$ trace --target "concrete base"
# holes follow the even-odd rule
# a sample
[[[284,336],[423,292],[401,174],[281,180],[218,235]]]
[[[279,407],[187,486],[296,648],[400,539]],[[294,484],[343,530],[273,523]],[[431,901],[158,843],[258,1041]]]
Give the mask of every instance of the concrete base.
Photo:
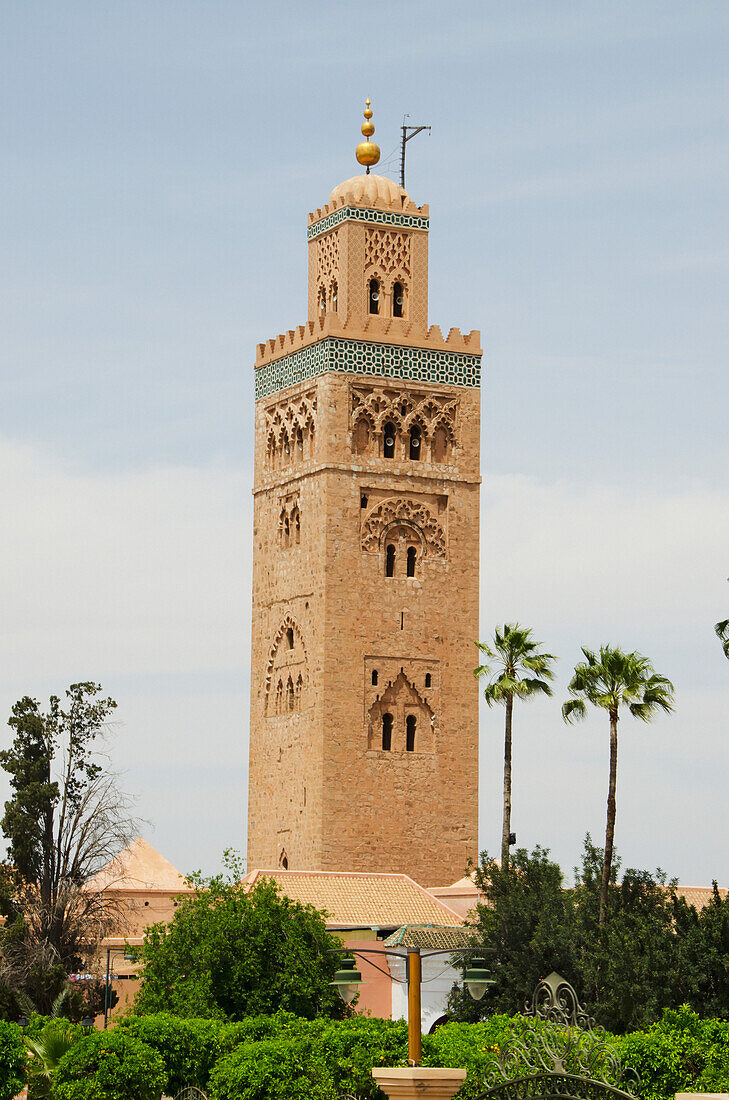
[[[400,1067],[394,1068],[378,1067],[372,1069],[372,1076],[385,1094],[392,1100],[446,1100],[450,1100],[462,1085],[467,1075],[466,1069],[439,1068],[433,1067]]]

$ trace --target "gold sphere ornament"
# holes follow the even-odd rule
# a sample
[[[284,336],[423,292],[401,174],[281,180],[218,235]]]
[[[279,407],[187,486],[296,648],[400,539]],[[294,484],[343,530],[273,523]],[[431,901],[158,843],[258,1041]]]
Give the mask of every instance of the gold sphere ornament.
[[[379,146],[370,140],[375,131],[375,127],[371,120],[373,113],[370,104],[370,99],[367,97],[365,109],[363,113],[366,120],[361,127],[361,131],[366,140],[360,143],[356,149],[356,158],[359,163],[365,166],[368,174],[371,166],[377,164],[380,158],[380,150]]]

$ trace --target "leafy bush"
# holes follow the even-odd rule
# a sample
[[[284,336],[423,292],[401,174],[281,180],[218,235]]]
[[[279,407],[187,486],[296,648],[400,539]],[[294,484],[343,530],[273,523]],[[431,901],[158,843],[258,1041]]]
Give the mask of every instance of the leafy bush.
[[[21,1030],[16,1024],[0,1020],[0,1100],[11,1100],[24,1088],[25,1080],[26,1054]]]
[[[623,1064],[636,1070],[641,1077],[640,1093],[643,1100],[672,1100],[677,1092],[729,1092],[729,1023],[717,1020],[703,1020],[686,1005],[678,1009],[665,1010],[662,1019],[648,1029],[623,1036],[616,1043]]]
[[[303,1036],[310,1039],[321,1052],[333,1076],[338,1094],[354,1095],[362,1100],[384,1100],[384,1096],[371,1075],[372,1066],[407,1066],[407,1026],[405,1022],[358,1016],[339,1022],[322,1019],[305,1024]]]
[[[151,1015],[127,1017],[118,1024],[120,1031],[144,1042],[158,1053],[163,1062],[168,1079],[168,1091],[173,1095],[186,1085],[194,1085],[200,1088],[205,1087],[214,1064],[221,1056],[232,1048],[234,1040],[231,1036],[226,1044],[222,1035],[223,1028],[218,1021],[197,1019],[187,1020],[177,1018],[165,1012]]]
[[[467,1078],[456,1096],[466,1099],[484,1091],[483,1077],[487,1064],[498,1058],[499,1050],[509,1039],[519,1036],[524,1030],[521,1016],[512,1017],[500,1014],[495,1015],[480,1023],[473,1024],[453,1022],[442,1025],[431,1035],[423,1037],[423,1065],[467,1069]]]
[[[267,1040],[244,1044],[218,1062],[213,1071],[210,1087],[213,1100],[336,1100],[338,1093],[323,1049],[307,1039]]]
[[[166,1083],[166,1075],[162,1058],[152,1047],[120,1029],[95,1033],[79,1040],[59,1062],[54,1079],[54,1100],[159,1100]]]

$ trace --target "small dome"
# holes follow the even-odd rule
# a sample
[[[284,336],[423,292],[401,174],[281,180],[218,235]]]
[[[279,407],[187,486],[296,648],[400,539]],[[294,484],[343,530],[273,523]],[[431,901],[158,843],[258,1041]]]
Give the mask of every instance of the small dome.
[[[356,203],[383,204],[388,206],[395,205],[401,209],[410,202],[409,194],[396,183],[388,178],[373,174],[362,174],[342,182],[333,189],[329,198],[329,204],[333,203],[340,199],[350,199]]]

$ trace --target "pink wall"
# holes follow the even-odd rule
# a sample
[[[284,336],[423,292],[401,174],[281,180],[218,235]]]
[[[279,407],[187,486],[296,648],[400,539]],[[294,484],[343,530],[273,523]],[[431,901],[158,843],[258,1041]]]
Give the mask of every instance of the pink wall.
[[[359,988],[359,997],[355,1006],[355,1011],[360,1014],[389,1019],[392,1013],[392,982],[389,975],[386,956],[373,954],[356,955],[357,969],[361,972],[363,981]],[[343,946],[351,950],[360,949],[364,952],[368,949],[382,948],[382,943],[370,938],[366,940],[344,939]],[[382,974],[376,967],[380,968],[386,972]]]

